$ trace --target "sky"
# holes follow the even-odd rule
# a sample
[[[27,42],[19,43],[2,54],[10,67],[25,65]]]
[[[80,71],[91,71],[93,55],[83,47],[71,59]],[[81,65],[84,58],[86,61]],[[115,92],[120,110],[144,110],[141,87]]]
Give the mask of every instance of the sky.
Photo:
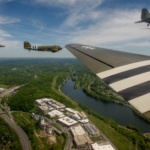
[[[4,48],[0,48],[0,58],[9,57],[46,57],[75,58],[69,51],[65,49],[65,45],[71,43],[76,43],[100,47],[122,51],[141,54],[148,55],[150,56],[150,27],[145,23],[136,24],[133,22],[141,20],[141,9],[146,8],[150,11],[150,0],[0,0],[0,44],[7,46]],[[33,45],[60,45],[64,49],[57,53],[28,51],[23,48],[23,41],[29,41]]]

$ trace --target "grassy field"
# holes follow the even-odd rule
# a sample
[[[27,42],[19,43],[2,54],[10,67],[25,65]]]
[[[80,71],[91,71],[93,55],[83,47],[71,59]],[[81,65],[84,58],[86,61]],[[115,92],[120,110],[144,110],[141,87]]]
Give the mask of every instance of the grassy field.
[[[27,134],[31,142],[32,148],[32,149],[37,150],[47,150],[53,148],[53,147],[59,150],[63,149],[62,148],[63,142],[65,141],[64,137],[60,135],[61,136],[55,135],[56,136],[56,140],[60,141],[59,142],[58,144],[48,144],[48,137],[46,136],[42,136],[41,137],[40,132],[42,132],[42,131],[38,126],[36,121],[31,118],[31,114],[29,113],[16,112],[14,113],[13,114],[14,118],[17,123],[22,127]]]
[[[130,141],[124,136],[119,133],[107,124],[102,121],[101,120],[94,117],[90,115],[88,115],[89,118],[98,128],[99,129],[103,132],[110,141],[115,145],[118,150],[136,150],[135,145],[133,145],[131,141]]]
[[[5,88],[6,89],[10,87],[9,85],[1,84],[0,83],[0,88]]]

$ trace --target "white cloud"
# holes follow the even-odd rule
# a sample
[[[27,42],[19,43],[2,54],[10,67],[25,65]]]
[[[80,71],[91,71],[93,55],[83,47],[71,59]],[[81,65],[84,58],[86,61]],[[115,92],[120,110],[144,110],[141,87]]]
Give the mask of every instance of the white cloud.
[[[31,2],[33,2],[38,4],[42,4],[46,6],[55,6],[59,7],[64,8],[64,12],[63,12],[67,17],[67,18],[63,25],[66,26],[71,27],[75,27],[73,26],[78,25],[83,22],[87,21],[94,20],[98,19],[101,14],[101,12],[96,10],[95,8],[96,8],[105,0],[35,0]]]
[[[0,0],[0,3],[5,3],[14,1],[16,0]]]
[[[16,48],[14,47],[18,46],[19,42],[17,40],[11,39],[15,37],[13,36],[9,33],[10,32],[3,29],[0,29],[0,42],[1,42],[0,44],[2,44],[6,46],[8,48]],[[0,24],[2,27],[7,24],[11,24],[20,22],[20,19],[12,17],[6,16],[0,16]]]
[[[19,43],[17,40],[11,39],[15,37],[13,36],[9,33],[10,32],[5,30],[7,29],[3,30],[5,29],[0,29],[0,42],[1,42],[0,44],[2,44],[6,46],[8,48],[14,48],[19,45]],[[20,22],[20,19],[12,17],[6,16],[0,16],[0,23],[1,27],[2,27],[7,24],[12,24]],[[2,2],[1,0],[0,2]]]
[[[77,34],[72,36],[71,42],[78,42],[92,44],[97,45],[110,43],[117,42],[125,42],[133,40],[137,40],[150,37],[146,30],[142,30],[141,27],[147,25],[145,24],[134,24],[134,23],[140,16],[139,17],[139,12],[135,10],[117,10],[107,15],[107,19],[106,17],[98,20],[93,24],[87,28],[74,31],[79,34]]]
[[[99,19],[100,15],[101,17],[103,13],[102,12],[97,10],[96,8],[101,4],[102,4],[103,0],[86,0],[86,3],[85,0],[79,0],[81,1],[76,1],[75,5],[68,10],[68,17],[64,23],[64,26],[71,27],[73,27],[80,24],[81,23],[88,22],[89,20],[89,24],[95,20]]]
[[[20,42],[16,40],[10,38],[13,38],[11,37],[13,36],[8,33],[2,30],[0,30],[0,44],[4,45],[8,48],[13,48],[11,49],[15,48],[20,45]]]
[[[128,46],[141,47],[148,47],[149,49],[150,45],[150,41],[148,42],[137,42],[133,43],[135,42],[127,44]]]
[[[0,25],[4,24],[8,24],[17,23],[21,21],[19,20],[21,19],[12,17],[6,16],[0,16]]]
[[[73,5],[79,0],[32,0],[35,2],[40,4],[49,5]]]
[[[0,34],[1,38],[3,37],[4,38],[13,37],[11,35],[3,30],[0,30]]]
[[[42,24],[44,23],[38,21],[38,20],[33,19],[28,21],[30,21],[30,26],[34,26],[32,27],[36,28],[36,31],[38,28],[38,32],[39,32],[43,31],[46,27]]]
[[[140,47],[144,48],[150,45],[147,39],[150,39],[150,35],[148,30],[144,30],[141,28],[147,28],[146,24],[142,23],[140,24],[136,24],[133,22],[140,20],[140,10],[132,10],[124,8],[125,9],[115,9],[113,8],[105,9],[101,7],[101,4],[105,2],[104,0],[27,0],[33,2],[37,4],[53,7],[53,6],[62,7],[63,8],[61,19],[65,17],[61,25],[60,23],[60,28],[54,28],[47,27],[46,23],[35,20],[29,20],[29,24],[25,23],[21,29],[23,31],[24,37],[32,41],[41,42],[41,40],[44,44],[47,42],[55,43],[56,42],[63,45],[71,42],[103,47],[115,49],[114,48],[125,50],[123,49],[127,48],[135,48]],[[4,31],[0,30],[0,35],[3,35],[3,39],[1,41],[9,45],[11,44],[15,45],[19,44],[19,41],[10,41],[9,38],[11,35]],[[0,16],[0,25],[5,24],[20,22],[20,19],[10,17]],[[25,30],[27,26],[33,27]],[[36,28],[33,35],[34,30],[30,31],[29,29],[33,29]],[[6,39],[8,36],[8,44]],[[0,0],[1,3],[4,0]]]

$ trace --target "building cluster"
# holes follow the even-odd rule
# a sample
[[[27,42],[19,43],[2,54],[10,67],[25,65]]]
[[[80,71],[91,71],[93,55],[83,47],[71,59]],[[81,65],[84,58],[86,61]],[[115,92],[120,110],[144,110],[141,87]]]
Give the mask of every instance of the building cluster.
[[[72,109],[70,108],[66,108],[66,106],[55,100],[50,98],[43,98],[35,101],[36,105],[37,104],[39,111],[43,113],[44,115],[48,115],[51,118],[56,118],[58,122],[69,129],[73,138],[73,141],[76,147],[80,149],[83,148],[89,148],[95,150],[100,150],[103,148],[107,149],[108,150],[114,150],[114,148],[109,143],[105,145],[100,145],[96,143],[94,143],[91,139],[91,137],[96,137],[100,136],[100,132],[99,131],[95,126],[95,125],[91,123],[87,117],[84,112],[80,112]],[[42,118],[41,119],[41,125],[44,126],[45,130],[47,130],[47,125],[44,125],[44,122]],[[49,129],[50,131],[50,128]]]
[[[92,141],[86,132],[81,125],[76,125],[78,126],[74,126],[70,128],[70,131],[73,137],[75,146],[78,148],[81,148],[88,147],[92,144],[94,143]]]
[[[43,130],[48,134],[52,134],[53,130],[53,128],[50,123],[46,122],[45,121],[44,117],[42,116],[38,116],[33,113],[31,115],[33,119],[37,120],[38,122],[39,127]]]
[[[52,134],[53,128],[54,127],[50,126],[52,125],[47,122],[46,123],[43,116],[40,116],[39,120],[39,124],[40,128],[44,130],[44,132],[45,130],[47,134]]]
[[[89,122],[88,118],[87,117],[84,112],[82,112],[76,111],[70,108],[65,108],[67,107],[63,104],[53,99],[49,98],[50,99],[46,98],[41,98],[43,99],[39,99],[34,102],[38,105],[39,112],[40,111],[42,114],[47,115],[51,118],[57,117],[58,118],[58,122],[59,122],[68,127],[72,127],[70,126],[80,123],[84,124]]]

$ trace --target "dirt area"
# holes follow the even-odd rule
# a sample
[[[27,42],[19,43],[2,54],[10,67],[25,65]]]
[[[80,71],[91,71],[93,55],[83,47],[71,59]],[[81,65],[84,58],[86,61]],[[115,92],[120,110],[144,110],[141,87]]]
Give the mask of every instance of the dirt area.
[[[53,144],[57,142],[56,137],[54,136],[49,136],[47,140],[48,145],[49,144]]]
[[[47,137],[49,135],[47,134],[43,131],[40,131],[39,135],[41,136],[39,137]]]
[[[49,135],[44,132],[45,131],[40,131],[39,136],[42,137],[46,137],[47,141],[47,144],[51,144],[49,145],[56,143],[57,143],[56,137],[53,135]]]
[[[144,136],[150,139],[150,133],[145,133]]]

